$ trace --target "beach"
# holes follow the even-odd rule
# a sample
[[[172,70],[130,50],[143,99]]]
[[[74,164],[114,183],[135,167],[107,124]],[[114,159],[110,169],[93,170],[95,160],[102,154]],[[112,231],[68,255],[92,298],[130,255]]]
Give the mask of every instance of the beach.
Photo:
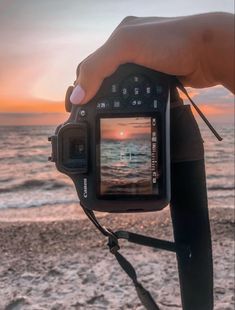
[[[68,209],[57,206],[46,208],[0,210],[0,310],[32,310],[107,309],[118,310],[133,309],[144,310],[137,297],[131,281],[122,270],[106,246],[107,241],[82,214],[79,206],[71,205]],[[135,267],[140,281],[151,292],[161,309],[181,309],[180,294],[175,254],[132,244],[121,240],[121,253],[125,255]],[[210,208],[214,263],[214,285],[215,309],[220,310],[234,309],[234,213],[231,208],[217,208]],[[163,239],[173,240],[171,222],[168,208],[160,212],[141,214],[108,215],[104,214],[100,220],[105,225],[114,229],[124,229]]]
[[[182,302],[185,310],[235,310],[235,192],[234,67],[234,28],[234,1],[135,1],[131,0],[121,1],[14,1],[0,0],[1,69],[0,80],[0,310],[148,310],[142,304],[151,304],[148,291],[161,310],[182,310]],[[212,306],[212,275],[211,244],[213,249],[214,307],[201,305],[206,296]],[[134,242],[157,244],[168,251],[135,244],[127,241],[125,237]],[[105,211],[95,213],[100,225],[85,208]],[[152,212],[138,212],[155,208],[163,210]],[[127,213],[107,213],[111,210],[118,211]]]

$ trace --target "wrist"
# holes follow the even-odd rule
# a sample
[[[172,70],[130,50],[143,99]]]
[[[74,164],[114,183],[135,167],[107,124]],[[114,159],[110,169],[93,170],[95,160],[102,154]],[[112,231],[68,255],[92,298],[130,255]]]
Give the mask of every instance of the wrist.
[[[202,52],[200,56],[201,62],[202,67],[209,84],[212,86],[220,84],[224,86],[234,92],[234,32],[233,30],[234,18],[233,14],[225,13],[211,13],[203,15],[203,19],[201,23],[201,36]]]

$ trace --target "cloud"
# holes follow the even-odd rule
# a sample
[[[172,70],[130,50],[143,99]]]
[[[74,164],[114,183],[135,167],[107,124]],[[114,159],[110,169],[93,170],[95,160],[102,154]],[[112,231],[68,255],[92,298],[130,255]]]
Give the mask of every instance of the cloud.
[[[202,103],[215,104],[223,102],[223,104],[230,104],[234,103],[234,95],[222,86],[216,86],[212,88],[208,88],[201,90],[195,96],[195,100]]]
[[[233,6],[222,0],[214,2],[208,0],[198,1],[189,5],[187,0],[180,0],[175,4],[168,0],[156,4],[156,0],[150,0],[147,5],[140,0],[111,1],[107,0],[98,1],[92,0],[80,1],[72,0],[68,2],[63,0],[20,1],[0,0],[0,20],[1,24],[0,31],[1,42],[0,57],[0,111],[11,111],[15,107],[16,111],[25,110],[27,106],[31,111],[35,109],[35,98],[41,98],[48,99],[50,105],[52,100],[62,101],[67,87],[75,78],[75,71],[78,63],[89,54],[100,46],[107,38],[124,16],[129,15],[145,16],[158,15],[164,16],[192,14],[200,11],[221,10],[233,11]],[[227,94],[221,89],[214,88],[210,90],[190,90],[192,96],[199,105],[203,103],[218,105],[222,102],[228,104],[232,102],[231,95]],[[30,100],[33,106],[30,108]]]

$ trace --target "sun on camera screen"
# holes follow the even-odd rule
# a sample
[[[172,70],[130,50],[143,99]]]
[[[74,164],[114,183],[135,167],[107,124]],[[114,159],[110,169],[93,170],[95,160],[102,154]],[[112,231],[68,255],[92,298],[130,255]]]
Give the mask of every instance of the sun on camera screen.
[[[156,119],[151,117],[130,117],[126,118],[100,118],[100,195],[149,195],[153,194],[153,187],[156,194],[157,172],[157,132]]]

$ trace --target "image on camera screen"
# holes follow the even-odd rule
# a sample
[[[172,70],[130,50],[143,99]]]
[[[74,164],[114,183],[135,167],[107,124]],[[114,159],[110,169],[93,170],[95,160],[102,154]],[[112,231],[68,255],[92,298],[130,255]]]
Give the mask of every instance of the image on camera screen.
[[[125,117],[121,118],[100,118],[100,195],[149,195],[153,194],[153,184],[156,189],[156,177],[153,181],[153,174],[157,172],[153,168],[153,141],[155,138],[155,154],[156,152],[156,119],[153,120],[151,117]]]

